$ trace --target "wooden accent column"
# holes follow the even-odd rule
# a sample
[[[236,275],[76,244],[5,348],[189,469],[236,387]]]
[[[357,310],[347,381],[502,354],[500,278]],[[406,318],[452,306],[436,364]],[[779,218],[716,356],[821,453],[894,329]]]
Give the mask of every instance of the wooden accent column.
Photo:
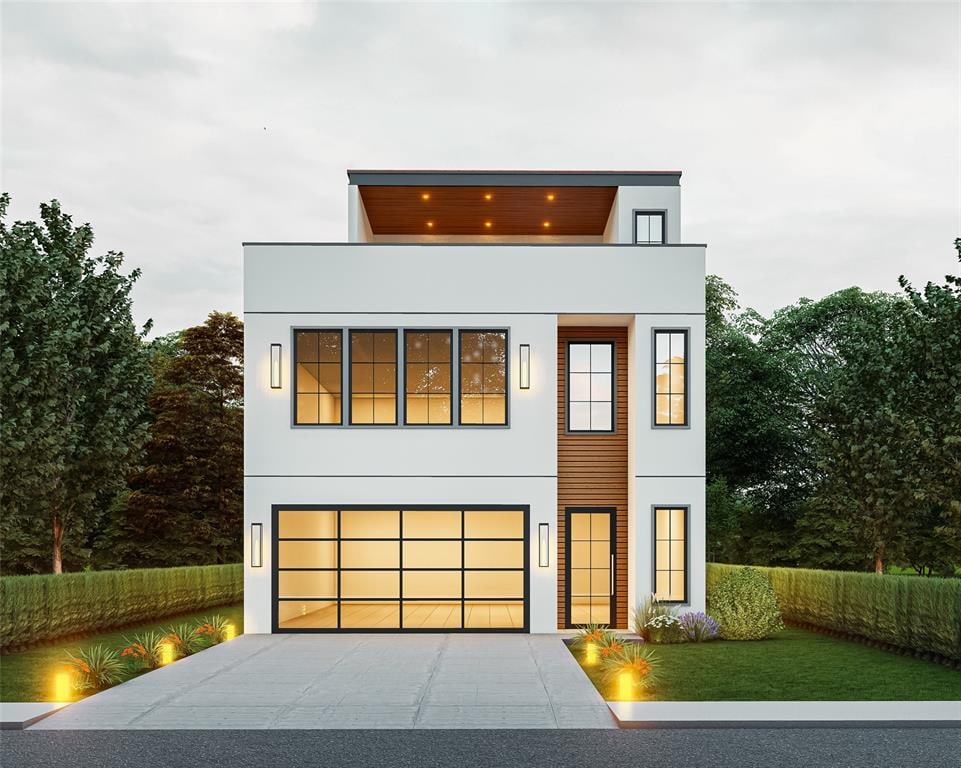
[[[557,362],[558,368],[558,508],[557,525],[558,545],[558,628],[565,628],[567,624],[565,600],[567,554],[564,548],[566,537],[566,507],[612,507],[616,508],[615,579],[615,627],[627,628],[628,618],[627,592],[628,522],[628,358],[626,327],[575,327],[559,326]],[[615,366],[615,431],[611,434],[568,434],[567,429],[567,343],[571,341],[613,341]]]

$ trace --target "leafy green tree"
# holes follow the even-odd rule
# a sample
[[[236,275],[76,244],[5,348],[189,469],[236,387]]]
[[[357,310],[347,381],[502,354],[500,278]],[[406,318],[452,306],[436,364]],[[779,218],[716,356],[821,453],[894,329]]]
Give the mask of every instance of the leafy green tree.
[[[130,477],[131,492],[111,531],[115,554],[124,565],[165,566],[235,562],[241,559],[243,506],[243,325],[233,314],[213,312],[204,324],[184,330],[177,350],[160,361],[156,387],[149,400],[153,421],[145,448],[146,462]]]
[[[150,324],[138,331],[132,319],[130,293],[141,272],[121,273],[123,254],[112,252],[92,257],[93,232],[88,223],[77,227],[56,201],[40,206],[40,222],[19,221],[7,226],[8,194],[0,196],[0,433],[0,498],[3,571],[9,573],[45,570],[45,560],[56,574],[64,569],[64,552],[76,547],[101,514],[96,499],[119,488],[145,434],[145,400],[151,384],[149,362],[142,340]]]

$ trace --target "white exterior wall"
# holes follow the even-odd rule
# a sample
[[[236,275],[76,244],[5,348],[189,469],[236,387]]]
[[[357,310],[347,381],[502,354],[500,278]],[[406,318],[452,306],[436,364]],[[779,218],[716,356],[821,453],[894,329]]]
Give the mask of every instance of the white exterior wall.
[[[377,244],[245,245],[245,538],[254,522],[264,524],[264,560],[262,568],[249,567],[249,541],[245,541],[245,626],[248,633],[271,631],[271,504],[521,504],[530,506],[530,631],[556,632],[557,495],[556,356],[558,315],[591,315],[630,325],[628,355],[631,369],[629,459],[629,597],[631,606],[651,590],[651,504],[690,505],[689,553],[692,607],[704,608],[704,246],[381,245]],[[430,328],[505,327],[509,329],[510,428],[432,427],[292,427],[292,329],[302,327],[351,327]],[[651,333],[653,327],[690,328],[690,429],[651,429]],[[532,389],[517,388],[518,344],[532,345]],[[274,342],[283,346],[283,387],[277,391],[269,388],[269,347]],[[537,567],[537,524],[550,523],[551,567]],[[352,218],[351,232],[361,237],[362,219]],[[617,216],[617,227],[623,232],[625,218]]]

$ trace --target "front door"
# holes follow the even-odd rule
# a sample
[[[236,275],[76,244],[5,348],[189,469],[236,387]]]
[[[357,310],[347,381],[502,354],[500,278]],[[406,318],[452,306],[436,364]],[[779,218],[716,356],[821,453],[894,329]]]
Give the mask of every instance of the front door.
[[[613,617],[612,611],[614,603],[614,559],[615,547],[614,508],[567,508],[567,575],[567,614],[569,627],[591,624],[611,625]]]

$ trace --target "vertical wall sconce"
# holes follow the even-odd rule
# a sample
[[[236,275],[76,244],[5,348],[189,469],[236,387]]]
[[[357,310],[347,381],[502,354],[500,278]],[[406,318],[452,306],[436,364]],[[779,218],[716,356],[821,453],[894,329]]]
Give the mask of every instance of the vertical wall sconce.
[[[539,536],[538,540],[539,546],[539,551],[538,566],[544,568],[549,566],[549,523],[540,523],[538,528],[539,532]]]
[[[262,523],[251,523],[251,551],[250,553],[251,567],[258,568],[263,566],[263,552]]]
[[[282,356],[281,354],[282,344],[270,344],[270,387],[273,389],[280,389],[282,385],[281,370],[282,372]]]
[[[519,385],[520,389],[530,389],[530,344],[521,344],[519,348]]]

